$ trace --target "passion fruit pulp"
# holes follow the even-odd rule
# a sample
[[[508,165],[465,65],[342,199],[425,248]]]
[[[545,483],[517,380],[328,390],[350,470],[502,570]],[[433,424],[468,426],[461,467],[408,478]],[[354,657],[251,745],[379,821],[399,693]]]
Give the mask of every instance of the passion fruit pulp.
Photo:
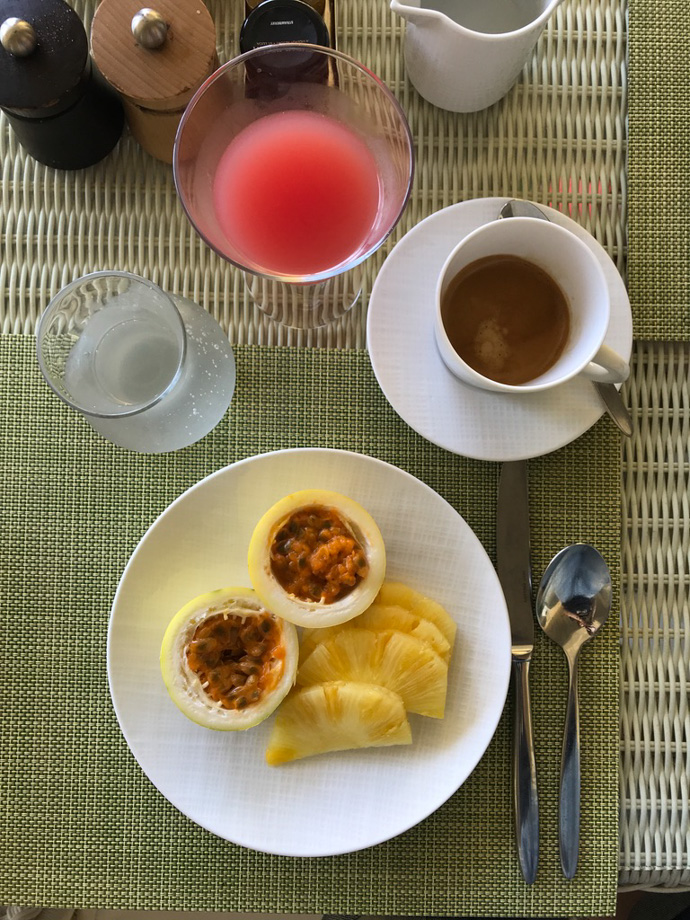
[[[253,590],[241,587],[229,587],[201,595],[184,606],[171,621],[163,638],[160,660],[163,679],[173,701],[188,718],[205,727],[218,730],[243,730],[258,724],[274,711],[294,684],[298,659],[298,639],[294,626],[274,614],[259,599]]]
[[[355,501],[338,493],[326,490],[303,490],[284,497],[265,513],[256,526],[250,542],[248,560],[250,579],[259,598],[280,616],[300,626],[319,627],[333,626],[351,619],[364,611],[373,601],[384,579],[386,559],[384,542],[378,527],[369,513]]]

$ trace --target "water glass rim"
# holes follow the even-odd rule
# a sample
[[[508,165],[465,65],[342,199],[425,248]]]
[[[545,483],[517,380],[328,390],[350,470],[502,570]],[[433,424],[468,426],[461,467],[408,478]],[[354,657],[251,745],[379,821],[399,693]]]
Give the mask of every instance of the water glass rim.
[[[172,297],[158,285],[148,279],[130,272],[121,270],[99,270],[79,276],[61,288],[51,299],[39,319],[36,331],[36,350],[39,367],[46,382],[54,393],[68,406],[81,414],[95,418],[111,419],[128,418],[139,415],[161,402],[174,388],[179,381],[185,364],[187,352],[187,337],[183,319]],[[43,355],[42,343],[47,332],[57,306],[66,295],[83,283],[100,278],[111,278],[121,277],[143,285],[158,292],[170,306],[174,324],[178,327],[180,338],[180,352],[175,373],[165,388],[157,395],[144,403],[123,411],[111,412],[101,412],[87,408],[70,398],[54,381]]]

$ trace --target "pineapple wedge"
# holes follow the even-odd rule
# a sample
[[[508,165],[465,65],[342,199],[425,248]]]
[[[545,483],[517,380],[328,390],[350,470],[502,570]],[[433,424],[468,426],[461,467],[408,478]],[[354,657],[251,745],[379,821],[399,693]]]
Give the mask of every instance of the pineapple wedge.
[[[397,630],[375,631],[350,627],[340,631],[331,638],[317,645],[298,670],[297,685],[308,686],[329,681],[348,681],[378,684],[400,695],[407,711],[435,718],[443,718],[446,698],[448,665],[427,643]]]
[[[386,581],[382,586],[374,602],[381,605],[396,605],[404,608],[414,615],[421,617],[433,623],[443,634],[452,648],[457,628],[456,624],[444,608],[437,602],[415,591],[402,583]]]
[[[401,698],[391,691],[379,686],[361,683],[345,683],[336,681],[319,684],[292,692],[279,710],[266,751],[266,762],[273,766],[321,753],[358,748],[410,744],[412,740],[410,727]]]
[[[322,629],[312,628],[303,630],[300,646],[300,663],[304,662],[317,645],[331,638],[345,628],[363,628],[375,631],[390,630],[397,630],[412,636],[425,642],[448,664],[451,651],[450,643],[437,626],[417,613],[413,614],[401,606],[374,603],[364,613],[342,625]]]

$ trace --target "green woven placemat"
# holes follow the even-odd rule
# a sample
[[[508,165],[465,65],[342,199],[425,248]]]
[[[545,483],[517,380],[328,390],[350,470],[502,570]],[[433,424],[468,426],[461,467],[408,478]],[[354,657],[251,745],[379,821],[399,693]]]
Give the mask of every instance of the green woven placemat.
[[[151,522],[183,490],[223,465],[260,452],[296,446],[347,448],[387,460],[426,481],[461,512],[493,557],[498,465],[462,459],[432,446],[409,429],[388,406],[375,381],[366,352],[237,347],[238,384],[230,412],[216,430],[197,445],[171,455],[147,457],[123,451],[105,442],[52,395],[36,370],[33,337],[3,336],[0,340],[1,475],[4,487],[0,603],[1,783],[3,803],[0,870],[0,902],[79,907],[444,915],[585,916],[613,914],[616,896],[618,831],[618,635],[616,615],[582,657],[581,685],[589,700],[582,710],[583,784],[581,862],[577,879],[566,883],[559,871],[557,839],[557,790],[567,674],[561,653],[539,634],[531,676],[541,805],[541,859],[537,882],[529,889],[520,877],[510,822],[510,705],[483,760],[463,787],[439,811],[411,831],[383,845],[346,856],[312,860],[271,857],[232,845],[197,827],[173,808],[149,783],[127,748],[110,704],[106,674],[106,636],[111,600],[128,557]],[[620,537],[619,441],[611,425],[604,419],[577,442],[530,465],[534,579],[538,579],[551,555],[573,540],[587,540],[603,551],[618,586]]]
[[[628,280],[636,337],[648,339],[690,340],[690,76],[690,23],[687,0],[629,0],[629,119]]]

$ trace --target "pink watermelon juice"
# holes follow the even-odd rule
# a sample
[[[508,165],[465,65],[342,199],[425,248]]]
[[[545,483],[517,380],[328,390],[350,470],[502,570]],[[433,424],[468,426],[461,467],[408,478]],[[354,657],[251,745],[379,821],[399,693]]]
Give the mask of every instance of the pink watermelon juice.
[[[214,182],[214,205],[221,230],[249,268],[278,274],[303,276],[324,272],[341,264],[360,251],[369,235],[379,208],[379,178],[375,159],[366,144],[344,124],[315,112],[294,110],[264,116],[240,132],[231,142],[220,159]]]

